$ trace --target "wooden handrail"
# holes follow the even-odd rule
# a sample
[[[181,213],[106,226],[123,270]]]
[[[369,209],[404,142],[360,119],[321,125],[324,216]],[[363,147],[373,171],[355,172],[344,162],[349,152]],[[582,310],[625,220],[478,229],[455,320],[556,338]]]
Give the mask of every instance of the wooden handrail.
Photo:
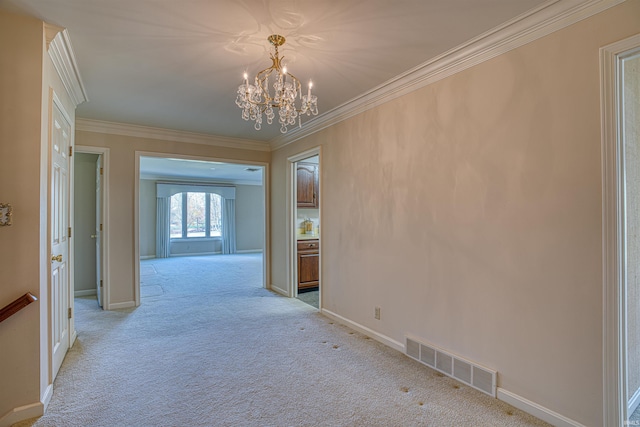
[[[5,320],[25,307],[35,301],[37,301],[37,297],[28,292],[6,306],[0,310],[0,322]]]

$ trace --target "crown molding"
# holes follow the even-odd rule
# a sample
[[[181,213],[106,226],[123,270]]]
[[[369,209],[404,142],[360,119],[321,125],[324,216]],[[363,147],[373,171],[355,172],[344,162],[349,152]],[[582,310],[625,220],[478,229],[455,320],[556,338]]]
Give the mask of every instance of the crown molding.
[[[287,145],[389,101],[455,74],[538,39],[603,11],[621,3],[626,0],[550,0],[540,6],[505,23],[400,75],[306,123],[301,129],[294,129],[287,134],[275,138],[270,141],[272,152]]]
[[[75,129],[81,131],[153,139],[177,142],[189,143],[257,151],[270,151],[269,143],[260,141],[226,137],[160,128],[88,119],[77,118]]]
[[[43,24],[46,44],[46,49],[48,50],[51,43],[57,35],[59,33],[63,31],[65,29],[62,27],[56,26],[56,25],[44,22]]]
[[[44,22],[44,28],[47,50],[56,70],[62,81],[66,89],[76,106],[88,100],[86,92],[76,60],[74,52],[69,35],[66,29],[50,24]]]

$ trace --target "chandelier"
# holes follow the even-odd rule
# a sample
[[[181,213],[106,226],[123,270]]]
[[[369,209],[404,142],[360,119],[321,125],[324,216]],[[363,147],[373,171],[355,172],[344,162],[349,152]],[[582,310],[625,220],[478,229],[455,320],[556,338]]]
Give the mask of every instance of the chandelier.
[[[301,128],[301,116],[306,114],[308,116],[318,114],[317,103],[317,96],[311,94],[312,82],[309,82],[307,94],[303,96],[301,82],[281,65],[284,57],[280,58],[278,54],[278,47],[283,45],[286,41],[283,36],[274,34],[268,37],[268,41],[274,46],[275,52],[271,57],[273,62],[271,66],[259,72],[256,76],[253,84],[249,83],[248,74],[244,73],[244,83],[238,87],[236,103],[242,110],[242,119],[255,121],[254,128],[260,131],[264,115],[268,124],[272,124],[275,114],[274,109],[278,109],[278,120],[281,126],[281,132],[286,133],[289,125],[296,125],[296,120]],[[270,78],[273,83],[273,96],[269,86]],[[295,105],[297,97],[300,102],[299,107]]]

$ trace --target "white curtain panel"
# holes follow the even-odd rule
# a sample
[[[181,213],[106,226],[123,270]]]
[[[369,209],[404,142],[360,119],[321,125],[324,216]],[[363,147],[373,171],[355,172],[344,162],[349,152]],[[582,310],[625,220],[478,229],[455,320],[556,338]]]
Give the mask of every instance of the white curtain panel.
[[[236,253],[236,235],[235,212],[235,199],[230,199],[224,198],[223,201],[222,229],[223,249],[223,254],[231,254]]]
[[[156,233],[156,258],[168,258],[170,255],[170,197],[157,197],[157,214],[156,222],[157,220]]]

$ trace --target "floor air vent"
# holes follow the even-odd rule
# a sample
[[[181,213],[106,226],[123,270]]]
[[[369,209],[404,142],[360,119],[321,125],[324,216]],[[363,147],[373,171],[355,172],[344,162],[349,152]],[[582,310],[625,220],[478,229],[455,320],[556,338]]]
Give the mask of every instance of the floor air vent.
[[[419,342],[406,337],[406,354],[410,357],[432,368],[483,392],[493,397],[496,397],[496,384],[497,372],[480,366],[477,364],[453,355],[432,345]]]

